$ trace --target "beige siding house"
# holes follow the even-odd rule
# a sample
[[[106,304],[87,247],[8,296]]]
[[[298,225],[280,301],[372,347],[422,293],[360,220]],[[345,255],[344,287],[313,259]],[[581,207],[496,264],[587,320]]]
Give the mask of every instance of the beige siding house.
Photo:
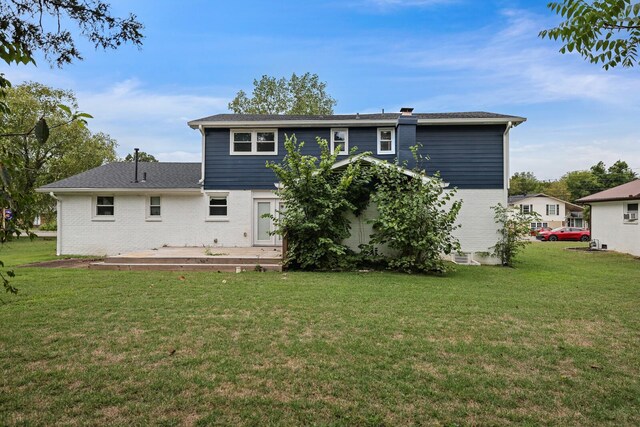
[[[524,213],[537,213],[540,217],[540,222],[536,222],[531,224],[532,231],[543,227],[553,228],[565,226],[572,227],[588,227],[583,218],[583,207],[542,193],[534,194],[514,196],[509,196],[509,205],[513,207],[518,208]]]

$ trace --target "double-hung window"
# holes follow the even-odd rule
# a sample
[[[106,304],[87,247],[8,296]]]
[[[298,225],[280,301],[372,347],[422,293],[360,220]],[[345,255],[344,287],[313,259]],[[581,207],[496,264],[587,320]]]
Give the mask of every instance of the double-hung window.
[[[100,217],[113,217],[115,213],[114,196],[97,196],[96,200],[95,211],[95,216]]]
[[[627,203],[625,207],[624,220],[629,223],[636,223],[637,225],[639,218],[639,203]]]
[[[395,128],[378,128],[377,133],[377,154],[395,154]]]
[[[546,215],[555,216],[555,215],[559,215],[559,205],[557,204],[547,204],[546,207]]]
[[[227,209],[228,208],[227,201],[227,197],[225,196],[222,197],[218,196],[211,196],[209,199],[209,217],[227,217]]]
[[[520,210],[522,214],[531,214],[534,212],[533,207],[533,205],[520,205]]]
[[[159,196],[152,196],[150,197],[149,198],[149,207],[148,216],[151,218],[160,218],[161,214],[161,197]]]
[[[348,155],[349,151],[348,138],[348,129],[337,129],[333,128],[331,131],[330,150],[332,154],[337,150],[339,155]]]
[[[277,155],[277,130],[273,129],[255,130],[231,130],[230,154],[235,155]]]

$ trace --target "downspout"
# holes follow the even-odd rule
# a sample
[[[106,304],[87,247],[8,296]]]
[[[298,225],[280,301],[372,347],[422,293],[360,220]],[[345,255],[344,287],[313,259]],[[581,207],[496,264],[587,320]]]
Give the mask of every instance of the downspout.
[[[198,128],[200,130],[202,137],[202,146],[201,151],[202,149],[201,166],[201,178],[199,182],[199,184],[204,184],[205,176],[205,134],[206,136],[204,129],[202,125],[199,125]]]
[[[504,178],[503,176],[504,184],[503,186],[504,190],[504,199],[503,201],[506,207],[508,204],[508,194],[510,177],[509,172],[509,132],[513,125],[512,121],[509,121],[503,134],[503,160]]]
[[[57,201],[57,206],[56,208],[57,212],[56,218],[57,220],[57,230],[56,237],[57,235],[56,250],[56,255],[59,256],[61,255],[61,248],[62,226],[62,215],[61,211],[62,207],[62,200],[55,195],[53,191],[48,194]]]

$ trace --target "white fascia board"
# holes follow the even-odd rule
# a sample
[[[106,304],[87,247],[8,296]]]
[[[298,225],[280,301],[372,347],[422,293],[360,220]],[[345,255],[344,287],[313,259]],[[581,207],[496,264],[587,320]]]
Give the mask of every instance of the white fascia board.
[[[394,167],[398,168],[401,172],[408,176],[415,178],[419,178],[430,182],[433,178],[425,175],[421,175],[393,163],[390,163],[387,161],[364,155],[357,155],[340,161],[335,163],[332,167],[332,169],[336,169],[354,162],[357,161],[363,161],[367,163],[373,164],[377,164],[382,165],[386,167]],[[450,183],[442,182],[442,187],[445,188],[449,186]]]
[[[228,121],[222,122],[218,121],[206,122],[189,122],[188,124],[192,129],[197,129],[201,126],[205,128],[249,128],[251,129],[263,127],[274,127],[278,128],[287,127],[324,127],[328,126],[335,127],[364,126],[376,126],[383,125],[385,126],[396,125],[397,119],[377,120],[353,119],[355,120],[284,120],[262,121]]]
[[[190,188],[186,189],[176,188],[39,188],[35,191],[39,193],[70,194],[103,194],[107,193],[112,194],[169,194],[184,195],[199,194],[201,190],[198,188]]]
[[[196,121],[187,123],[192,129],[209,128],[231,128],[229,127],[242,128],[275,127],[324,127],[328,126],[335,127],[346,127],[363,126],[388,127],[397,125],[397,119],[374,120],[368,119],[353,119],[351,120],[285,120],[255,121],[251,122],[245,121],[220,121],[202,122]],[[457,124],[462,125],[485,124],[505,124],[511,121],[515,127],[526,120],[526,118],[514,117],[507,117],[503,118],[454,118],[432,119],[418,119],[418,124],[427,125],[442,125]]]
[[[504,118],[458,118],[436,119],[418,119],[418,125],[449,125],[453,124],[464,125],[491,124],[508,124],[510,121],[514,127],[526,121],[526,118],[508,117]]]

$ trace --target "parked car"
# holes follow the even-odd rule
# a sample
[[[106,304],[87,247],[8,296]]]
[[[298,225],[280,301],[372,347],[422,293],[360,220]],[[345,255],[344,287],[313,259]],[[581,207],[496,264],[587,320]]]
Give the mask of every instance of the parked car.
[[[536,238],[543,241],[558,241],[573,240],[586,242],[590,240],[590,230],[582,228],[570,227],[560,227],[547,231],[543,231],[539,232]]]

